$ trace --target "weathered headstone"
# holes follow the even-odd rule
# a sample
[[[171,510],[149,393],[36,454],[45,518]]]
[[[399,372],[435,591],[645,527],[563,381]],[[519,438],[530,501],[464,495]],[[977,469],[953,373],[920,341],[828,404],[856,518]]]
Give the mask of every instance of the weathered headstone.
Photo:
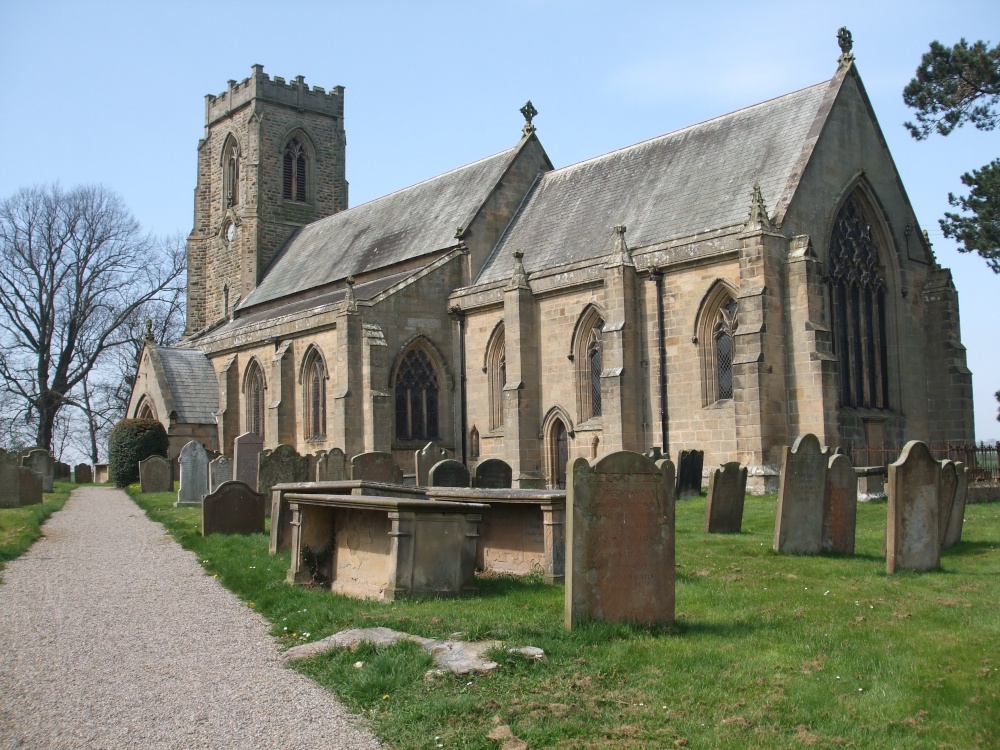
[[[74,479],[77,484],[82,484],[91,483],[93,480],[92,467],[88,464],[82,463],[74,466]]]
[[[748,469],[734,460],[724,464],[710,474],[706,507],[705,526],[705,533],[740,533],[741,529],[748,474]]]
[[[56,462],[55,465],[54,476],[56,480],[62,481],[69,480],[72,474],[72,469],[68,464],[61,462]]]
[[[143,493],[152,492],[172,492],[173,486],[172,465],[165,457],[155,455],[139,462],[140,489]]]
[[[12,508],[20,506],[20,487],[19,470],[22,468],[17,453],[5,453],[0,459],[0,508]]]
[[[43,499],[42,495],[43,491],[43,478],[34,470],[21,465],[18,469],[19,506],[24,506],[41,503]]]
[[[822,549],[823,513],[829,450],[823,448],[815,434],[806,434],[798,437],[792,447],[785,446],[783,450],[773,548],[777,551],[794,554],[819,554]]]
[[[964,513],[967,499],[969,480],[969,469],[963,462],[956,462],[956,484],[955,497],[947,523],[947,528],[944,538],[943,547],[950,548],[954,546],[960,541],[964,522]],[[941,523],[945,523],[942,518]]]
[[[208,493],[208,458],[204,447],[196,441],[190,441],[182,449],[179,456],[180,472],[180,480],[177,505],[200,505],[204,496]]]
[[[447,459],[452,459],[455,457],[452,452],[440,447],[432,442],[428,442],[422,449],[414,452],[415,481],[417,486],[430,486],[429,474],[432,467],[438,463]]]
[[[854,555],[858,494],[856,473],[848,458],[840,453],[829,457],[823,506],[822,550],[826,552],[835,552],[850,555]]]
[[[352,468],[351,479],[356,480],[362,480],[385,483],[402,484],[403,477],[402,471],[390,452],[367,452],[353,456],[351,462]]]
[[[891,574],[902,569],[922,571],[938,569],[940,562],[939,517],[939,490],[941,466],[932,456],[926,444],[919,441],[910,441],[905,446],[897,461],[889,465],[886,553],[887,572]]]
[[[259,466],[259,457],[263,449],[263,442],[261,436],[251,432],[247,432],[237,437],[234,441],[234,479],[243,482],[255,490],[259,489],[257,485]]]
[[[704,451],[696,450],[682,450],[679,455],[677,466],[677,499],[684,499],[699,495],[701,490],[704,459]]]
[[[427,486],[468,488],[470,484],[470,473],[467,467],[462,462],[452,459],[445,459],[433,465],[428,473]]]
[[[265,495],[255,492],[245,483],[238,481],[228,481],[223,483],[215,490],[205,496],[202,505],[203,537],[214,533],[225,534],[250,534],[263,533],[265,528]]]
[[[512,487],[512,467],[503,460],[493,458],[480,462],[476,467],[474,484],[476,488],[485,489],[508,489]]]
[[[53,492],[53,487],[55,462],[51,454],[46,450],[42,448],[37,448],[31,450],[24,455],[22,459],[21,465],[34,470],[41,477],[43,492]]]
[[[266,498],[271,499],[271,488],[276,484],[294,482],[304,482],[309,481],[308,470],[308,460],[306,456],[300,456],[290,445],[280,444],[275,449],[262,452],[259,457],[258,475],[256,485],[257,491]],[[271,510],[269,502],[265,506],[265,514],[270,515]]]
[[[675,534],[673,490],[674,474],[672,463],[667,459],[657,463],[638,453],[622,451],[604,455],[592,465],[587,459],[579,458],[570,463],[567,480],[567,524],[565,608],[565,625],[569,629],[586,620],[647,623],[672,623],[675,612]]]
[[[334,448],[328,451],[321,451],[316,454],[315,471],[313,481],[323,482],[328,481],[341,481],[347,479],[346,464],[346,456],[340,448]]]
[[[943,546],[948,528],[956,493],[958,480],[955,462],[946,459],[939,462],[941,466],[938,497],[939,507],[939,543]]]
[[[233,481],[232,468],[233,470],[232,462],[225,456],[218,456],[209,462],[208,466],[209,478],[209,493],[214,493],[224,482]]]

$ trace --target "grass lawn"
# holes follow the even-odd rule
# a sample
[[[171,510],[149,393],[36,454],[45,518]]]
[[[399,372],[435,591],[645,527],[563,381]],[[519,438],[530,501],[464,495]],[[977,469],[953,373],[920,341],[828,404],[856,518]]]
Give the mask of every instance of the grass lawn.
[[[53,493],[43,493],[43,503],[17,508],[0,508],[0,571],[2,571],[7,561],[17,558],[27,550],[41,535],[40,527],[54,512],[62,508],[69,496],[71,490],[77,486],[71,482],[56,481]]]
[[[704,497],[677,504],[677,624],[660,629],[592,624],[568,633],[563,627],[563,588],[531,580],[482,577],[475,598],[391,603],[364,602],[286,585],[288,554],[269,558],[265,536],[201,538],[199,509],[173,507],[175,493],[141,494],[132,487],[133,498],[201,559],[206,568],[274,624],[273,632],[289,646],[315,640],[347,627],[384,626],[435,638],[461,632],[464,639],[501,639],[513,646],[539,646],[549,655],[547,665],[497,653],[502,668],[489,676],[425,678],[431,659],[412,645],[324,654],[296,665],[370,720],[377,733],[393,748],[502,749],[500,725],[533,748],[784,748],[801,746],[875,748],[1000,748],[1000,503],[968,506],[962,544],[943,553],[941,572],[887,576],[881,550],[887,504],[861,504],[855,557],[794,557],[771,551],[776,497],[747,497],[743,534],[728,536],[703,534]]]

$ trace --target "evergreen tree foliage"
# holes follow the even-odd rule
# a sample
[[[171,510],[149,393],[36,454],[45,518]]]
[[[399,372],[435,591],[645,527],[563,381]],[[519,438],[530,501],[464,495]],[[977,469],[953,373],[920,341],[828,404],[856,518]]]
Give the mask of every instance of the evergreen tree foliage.
[[[159,421],[151,419],[126,419],[118,422],[112,430],[109,439],[108,453],[109,477],[119,487],[125,487],[139,480],[139,462],[155,455],[166,457],[168,448],[168,437],[165,429]]]

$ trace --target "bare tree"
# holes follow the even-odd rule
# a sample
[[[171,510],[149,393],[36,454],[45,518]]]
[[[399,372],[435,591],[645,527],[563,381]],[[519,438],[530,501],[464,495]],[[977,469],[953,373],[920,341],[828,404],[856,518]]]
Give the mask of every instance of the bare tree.
[[[183,251],[147,236],[117,195],[99,186],[83,186],[65,192],[58,185],[22,189],[0,203],[0,386],[14,401],[24,418],[35,426],[36,444],[51,449],[56,416],[65,405],[82,405],[77,397],[83,382],[104,356],[129,341],[128,324],[142,307],[154,300],[170,299],[184,270]]]

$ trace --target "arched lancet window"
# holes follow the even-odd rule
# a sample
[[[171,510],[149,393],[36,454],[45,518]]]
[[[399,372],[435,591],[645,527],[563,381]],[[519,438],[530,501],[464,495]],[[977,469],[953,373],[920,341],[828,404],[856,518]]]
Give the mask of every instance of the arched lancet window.
[[[469,439],[470,447],[470,458],[478,458],[480,455],[480,437],[479,432],[475,425],[473,425],[470,431]]]
[[[828,269],[834,339],[834,351],[839,361],[841,406],[878,409],[889,409],[888,357],[885,272],[880,260],[878,240],[857,193],[847,199],[837,215],[831,239]]]
[[[406,352],[396,374],[394,389],[395,396],[396,438],[403,440],[436,440],[439,436],[438,403],[438,378],[428,355],[422,348],[415,347]]]
[[[223,151],[223,190],[225,207],[230,207],[239,204],[239,150],[237,142],[234,137],[228,136]]]
[[[249,365],[244,376],[245,416],[244,423],[245,431],[254,433],[263,438],[265,421],[265,398],[266,386],[262,369],[257,361],[253,360]]]
[[[549,460],[548,483],[550,488],[565,489],[567,480],[568,448],[568,432],[565,424],[560,418],[554,418],[550,426],[548,445]]]
[[[576,365],[576,373],[579,417],[581,422],[602,416],[601,375],[603,368],[603,351],[602,334],[604,327],[604,321],[599,311],[591,305],[584,312],[578,321],[575,333],[575,342],[573,346],[573,355]]]
[[[713,332],[715,354],[716,394],[717,400],[733,399],[733,367],[734,333],[737,326],[737,304],[735,300],[730,299],[727,304],[719,309]]]
[[[602,413],[601,387],[602,353],[601,333],[603,328],[603,321],[599,321],[590,331],[587,347],[587,359],[589,366],[590,396],[590,417],[600,417]]]
[[[293,137],[287,142],[283,156],[283,196],[285,200],[300,202],[306,202],[307,168],[308,161],[302,141],[298,137]]]
[[[143,397],[138,406],[136,412],[136,418],[141,419],[156,419],[155,411],[150,401],[147,397]]]
[[[738,326],[738,303],[730,286],[720,279],[711,286],[702,301],[692,341],[699,346],[702,371],[702,401],[705,406],[721,401],[732,399],[734,394],[733,365],[735,357],[735,333]]]
[[[326,437],[326,391],[327,371],[323,357],[316,347],[312,345],[307,352],[303,360],[300,379],[303,388],[304,422],[307,439],[321,439]]]
[[[502,323],[495,331],[487,347],[486,360],[486,368],[488,383],[490,414],[490,429],[498,429],[504,425],[503,389],[506,381],[505,341]]]

